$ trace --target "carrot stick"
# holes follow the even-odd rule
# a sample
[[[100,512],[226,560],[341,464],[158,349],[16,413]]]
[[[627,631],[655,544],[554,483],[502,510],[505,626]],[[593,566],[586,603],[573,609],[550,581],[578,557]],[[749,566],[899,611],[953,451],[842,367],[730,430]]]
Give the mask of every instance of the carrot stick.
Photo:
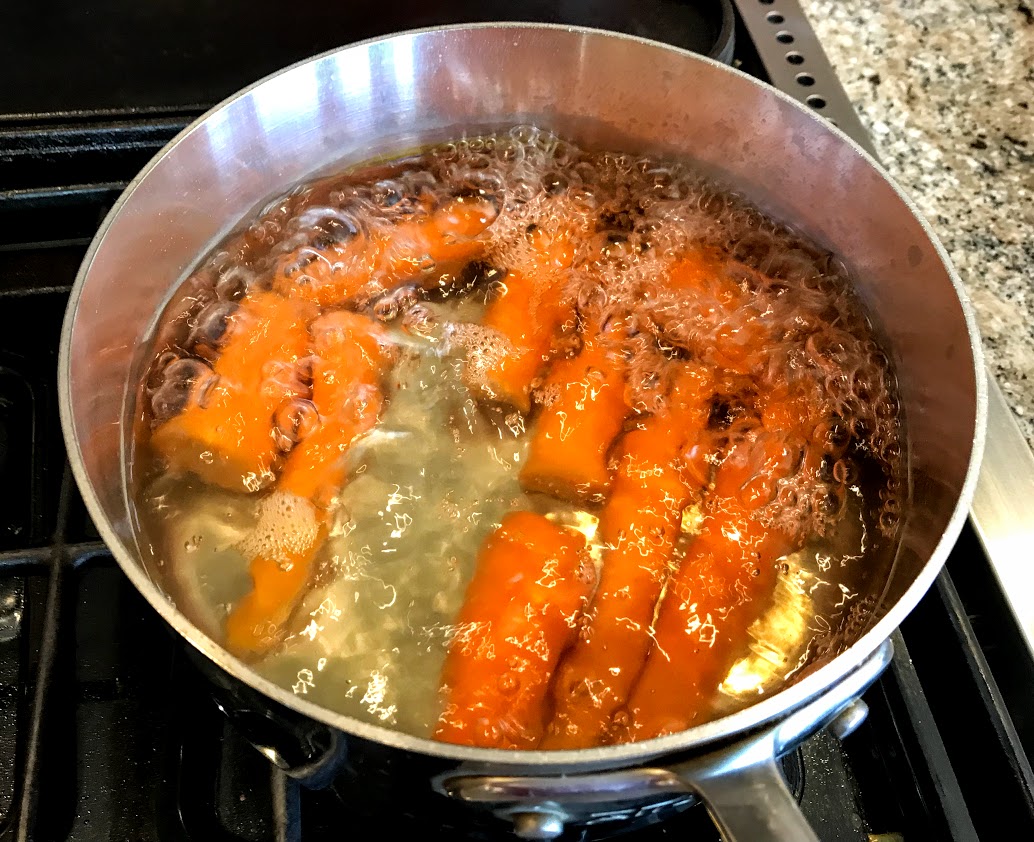
[[[542,492],[573,501],[588,501],[602,499],[612,483],[607,454],[629,411],[624,400],[625,364],[617,352],[609,346],[608,337],[597,327],[591,325],[585,330],[582,350],[574,357],[553,361],[543,390],[549,402],[543,407],[532,434],[526,462],[520,474],[520,482],[526,490]]]
[[[380,382],[394,358],[386,334],[377,322],[362,315],[345,311],[336,311],[323,316],[311,324],[313,363],[312,401],[320,419],[319,427],[296,444],[286,461],[277,486],[278,490],[326,505],[326,495],[336,493],[343,483],[347,450],[354,440],[369,431],[377,423],[383,404]]]
[[[529,238],[532,248],[532,258],[525,263],[509,270],[497,295],[489,302],[481,323],[508,338],[512,351],[480,372],[475,384],[491,399],[508,403],[526,414],[530,409],[529,387],[542,371],[552,355],[554,336],[565,323],[575,324],[575,304],[562,285],[563,273],[570,265],[573,255],[569,234],[563,231],[550,238],[537,228]]]
[[[318,415],[317,426],[291,450],[274,492],[262,502],[255,532],[240,546],[251,559],[252,590],[237,603],[225,622],[227,647],[241,658],[263,654],[281,638],[285,627],[314,575],[314,559],[326,536],[329,503],[346,480],[346,455],[351,444],[376,424],[384,401],[378,384],[392,357],[382,330],[376,322],[354,313],[339,311],[321,317],[311,325],[313,361],[312,405]]]
[[[486,747],[534,749],[542,735],[547,714],[548,685],[559,656],[577,634],[576,616],[593,589],[592,567],[585,562],[583,538],[536,513],[518,512],[507,515],[498,529],[484,542],[457,621],[458,632],[450,647],[442,674],[445,703],[434,737],[445,742]]]
[[[687,366],[680,373],[668,409],[651,417],[623,437],[621,445],[624,452],[610,496],[600,515],[600,536],[606,547],[599,586],[591,606],[588,625],[562,660],[553,689],[554,715],[541,748],[570,750],[600,745],[614,712],[625,703],[651,645],[650,627],[681,529],[683,510],[702,486],[695,472],[685,472],[679,462],[685,452],[703,450],[711,398],[711,378],[699,368]]]
[[[670,580],[654,626],[654,644],[627,705],[631,718],[629,738],[639,740],[680,731],[704,720],[721,680],[748,645],[750,625],[768,608],[776,582],[776,560],[795,549],[800,538],[775,528],[766,528],[754,515],[774,497],[776,480],[790,472],[796,457],[784,434],[761,430],[754,441],[748,440],[733,448],[718,470],[699,536],[694,539],[678,571]]]
[[[299,537],[299,549],[293,549],[285,544],[271,551],[266,550],[254,556],[248,568],[254,587],[237,602],[226,620],[226,648],[240,659],[251,660],[269,651],[283,638],[284,628],[307,589],[313,574],[313,555],[325,538],[325,527],[318,522],[316,514],[310,507],[303,506],[290,511],[289,518],[284,518],[285,528]],[[274,516],[266,513],[265,520],[271,520]]]
[[[272,483],[281,454],[274,431],[274,416],[283,403],[305,396],[306,389],[298,375],[299,362],[307,353],[308,334],[305,326],[312,313],[310,306],[286,300],[274,293],[262,292],[245,299],[233,317],[222,353],[214,363],[215,385],[153,431],[150,444],[172,471],[192,472],[208,483],[237,491],[255,491]]]
[[[658,278],[663,285],[672,290],[697,292],[711,290],[724,304],[733,305],[738,302],[740,297],[738,288],[726,281],[725,271],[728,261],[717,249],[701,246],[694,246],[683,253],[667,272]]]
[[[662,300],[673,293],[676,297],[673,322],[677,325],[690,317],[690,322],[702,321],[703,327],[694,323],[694,332],[706,337],[706,343],[693,342],[691,349],[699,358],[720,369],[738,373],[751,373],[763,356],[760,352],[769,340],[769,331],[762,319],[763,315],[752,307],[750,294],[730,271],[730,259],[716,249],[698,245],[688,250],[658,279],[659,289],[648,289],[647,297]],[[677,297],[691,295],[690,308],[683,307]],[[676,328],[675,341],[679,338]]]
[[[447,202],[428,215],[415,220],[401,221],[369,233],[358,232],[345,243],[322,249],[304,247],[282,258],[275,273],[274,288],[282,294],[313,302],[325,307],[344,304],[362,294],[375,295],[407,282],[426,284],[437,282],[443,276],[460,270],[483,254],[486,243],[480,236],[496,218],[496,210],[491,203],[482,199],[457,198]],[[298,263],[309,258],[307,264],[298,269]]]

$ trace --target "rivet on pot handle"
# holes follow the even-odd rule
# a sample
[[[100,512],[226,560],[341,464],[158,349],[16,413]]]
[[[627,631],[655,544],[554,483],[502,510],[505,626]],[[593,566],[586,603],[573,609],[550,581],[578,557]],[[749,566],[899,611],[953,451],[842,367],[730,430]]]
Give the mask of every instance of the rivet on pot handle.
[[[845,736],[864,719],[866,708],[857,697],[875,681],[890,662],[894,650],[888,639],[861,665],[830,690],[777,723],[721,750],[668,767],[647,767],[592,774],[554,777],[490,776],[455,773],[439,780],[438,786],[451,797],[497,807],[496,814],[507,818],[524,817],[530,813],[546,813],[558,836],[565,817],[583,812],[586,805],[629,801],[691,793],[702,799],[726,842],[818,842],[782,776],[778,759],[817,731],[829,726]]]

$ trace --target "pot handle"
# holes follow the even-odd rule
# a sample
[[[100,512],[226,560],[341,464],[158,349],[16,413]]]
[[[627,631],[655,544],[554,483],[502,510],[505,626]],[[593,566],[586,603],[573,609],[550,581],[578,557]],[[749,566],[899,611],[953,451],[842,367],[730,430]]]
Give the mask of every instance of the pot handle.
[[[792,842],[819,842],[784,779],[777,760],[773,757],[765,757],[755,764],[730,774],[695,779],[692,785],[696,793],[704,802],[712,819],[726,842],[768,842],[772,840],[788,840]]]
[[[265,696],[231,675],[192,647],[187,647],[188,657],[207,680],[207,689],[216,707],[223,713],[240,736],[288,777],[311,789],[320,789],[327,785],[348,764],[346,740],[343,733],[289,709]]]
[[[687,786],[703,800],[712,818],[727,842],[775,842],[779,840],[818,842],[781,772],[779,758],[820,729],[829,726],[839,738],[847,737],[864,719],[868,708],[859,696],[879,677],[893,657],[893,643],[888,639],[856,670],[824,694],[791,714],[774,726],[718,752],[677,765],[672,769]]]
[[[783,719],[735,743],[705,755],[667,766],[645,767],[598,773],[542,777],[484,775],[460,768],[436,779],[436,789],[457,799],[483,804],[513,823],[518,836],[529,839],[551,839],[562,834],[564,824],[602,803],[618,804],[643,799],[693,794],[701,798],[726,842],[819,842],[782,776],[778,759],[825,726],[830,728],[843,739],[863,720],[868,709],[859,697],[881,674],[893,656],[892,643],[888,638],[860,666],[827,691]]]

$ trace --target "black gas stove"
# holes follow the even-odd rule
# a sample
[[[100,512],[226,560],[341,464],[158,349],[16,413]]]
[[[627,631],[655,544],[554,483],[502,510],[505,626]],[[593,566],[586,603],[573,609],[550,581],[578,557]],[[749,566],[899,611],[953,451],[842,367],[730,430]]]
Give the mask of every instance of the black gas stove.
[[[615,29],[670,42],[724,60],[784,89],[855,135],[861,130],[841,91],[796,4],[782,0],[740,0],[738,13],[730,3],[641,0],[637,2],[419,3],[396,0],[388,10],[295,0],[293,4],[199,0],[143,3],[106,0],[95,4],[26,4],[5,14],[6,45],[0,56],[0,198],[0,299],[5,329],[0,335],[0,839],[247,842],[332,840],[394,830],[429,839],[489,838],[452,824],[408,816],[405,793],[373,809],[360,787],[305,789],[284,775],[233,730],[178,640],[130,585],[99,540],[67,471],[56,408],[56,358],[63,310],[76,270],[103,216],[135,172],[188,122],[234,90],[294,61],[345,43],[401,29],[468,20],[546,20]],[[1034,838],[1034,712],[1034,665],[974,530],[967,527],[934,587],[896,634],[893,665],[865,697],[871,714],[845,742],[821,732],[783,763],[789,782],[822,840],[964,840],[999,837]],[[630,840],[719,838],[705,811],[695,806],[665,822],[630,831]]]

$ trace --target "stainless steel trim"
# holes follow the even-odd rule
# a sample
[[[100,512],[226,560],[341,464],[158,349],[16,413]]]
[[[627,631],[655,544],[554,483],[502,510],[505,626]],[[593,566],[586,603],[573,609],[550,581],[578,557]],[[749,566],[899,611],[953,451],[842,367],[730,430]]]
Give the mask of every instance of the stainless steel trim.
[[[1034,574],[1034,457],[1016,422],[1000,388],[993,378],[989,378],[987,428],[984,456],[971,506],[971,520],[1030,651],[1034,655]]]

